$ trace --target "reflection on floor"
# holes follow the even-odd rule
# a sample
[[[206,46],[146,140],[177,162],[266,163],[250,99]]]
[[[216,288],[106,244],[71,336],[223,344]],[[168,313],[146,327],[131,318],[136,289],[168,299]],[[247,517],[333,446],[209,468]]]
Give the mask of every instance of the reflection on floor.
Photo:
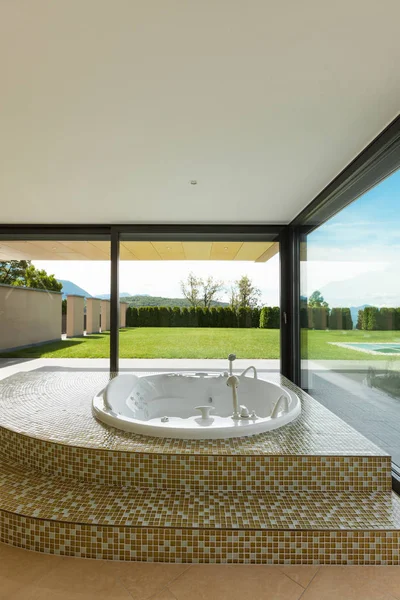
[[[300,600],[400,600],[400,567],[269,566],[255,565],[189,565],[146,563],[128,563],[70,558],[64,558],[30,552],[0,544],[0,600],[186,600]]]
[[[387,453],[391,455],[394,463],[400,466],[400,400],[392,397],[379,390],[369,388],[363,383],[366,376],[366,371],[343,371],[339,372],[319,370],[313,373],[309,392],[313,397]]]

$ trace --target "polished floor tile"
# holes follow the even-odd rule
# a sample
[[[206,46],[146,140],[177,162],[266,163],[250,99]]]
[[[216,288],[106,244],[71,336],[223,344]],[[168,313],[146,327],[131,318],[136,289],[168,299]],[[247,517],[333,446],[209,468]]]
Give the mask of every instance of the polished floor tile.
[[[400,567],[371,567],[333,566],[331,567],[321,567],[305,591],[302,600],[396,600],[400,598],[400,587],[399,583],[400,573]],[[393,576],[394,581],[391,580]]]
[[[50,573],[63,562],[64,558],[39,554],[0,544],[0,600],[9,598],[23,588],[34,585],[44,576]]]
[[[221,565],[187,565],[152,563],[139,563],[87,560],[75,558],[48,556],[0,544],[0,600],[273,600],[400,600],[400,567],[356,566],[311,566]]]
[[[316,574],[319,568],[318,566],[305,566],[290,565],[278,567],[282,572],[304,588],[306,588]]]
[[[26,586],[9,598],[13,600],[49,600],[53,598],[57,600],[63,600],[68,598],[76,600],[92,599],[104,600],[112,598],[116,600],[131,600],[131,596],[119,581],[117,577],[108,570],[104,562],[91,560],[85,561],[81,559],[65,558],[49,572],[32,583],[32,587]]]
[[[155,594],[160,592],[188,569],[189,565],[157,563],[126,563],[114,561],[106,563],[105,566],[108,573],[117,578],[128,592],[129,591],[135,600],[145,600]]]
[[[223,565],[192,565],[186,572],[167,587],[178,600],[294,600],[298,600],[305,589],[282,573],[279,568],[267,566]]]

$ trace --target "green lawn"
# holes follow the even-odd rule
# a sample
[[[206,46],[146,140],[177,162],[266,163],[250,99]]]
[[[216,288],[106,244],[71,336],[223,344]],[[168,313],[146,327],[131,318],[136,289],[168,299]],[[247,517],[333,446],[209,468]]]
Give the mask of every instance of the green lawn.
[[[226,358],[231,351],[240,358],[253,359],[261,358],[278,359],[280,354],[279,349],[279,330],[245,329],[179,328],[133,328],[120,331],[120,358]],[[332,345],[327,342],[400,342],[400,331],[370,332],[355,330],[351,331],[307,331],[308,358],[315,359],[383,360],[388,361],[396,357],[372,355]],[[105,358],[109,356],[109,333],[80,337],[0,355],[0,357],[39,358]]]

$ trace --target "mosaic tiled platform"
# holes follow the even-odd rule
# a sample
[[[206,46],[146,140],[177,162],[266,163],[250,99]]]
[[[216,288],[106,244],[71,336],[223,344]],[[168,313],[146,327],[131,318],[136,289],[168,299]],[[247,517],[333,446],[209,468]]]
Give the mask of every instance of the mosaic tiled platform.
[[[95,420],[91,413],[91,398],[109,381],[105,373],[46,373],[18,374],[0,382],[0,448],[3,456],[16,462],[50,473],[102,484],[211,490],[232,490],[251,489],[256,490],[359,491],[391,490],[390,457],[306,394],[295,388],[302,400],[302,414],[296,421],[280,429],[255,436],[224,440],[179,440],[152,438],[118,431]],[[282,384],[291,386],[289,381],[282,379]]]
[[[43,552],[84,557],[142,561],[322,564],[400,564],[400,500],[391,493],[390,457],[300,390],[294,388],[301,398],[302,414],[297,420],[281,429],[256,436],[226,440],[189,441],[151,438],[117,431],[96,421],[91,414],[91,398],[109,381],[106,373],[72,372],[43,372],[18,374],[0,382],[0,541]],[[293,386],[282,378],[283,385]]]
[[[283,428],[255,436],[222,440],[185,440],[149,437],[120,431],[107,426],[94,419],[91,412],[91,400],[109,381],[105,372],[76,372],[32,372],[16,374],[0,382],[0,426],[42,440],[78,447],[157,454],[256,455],[353,455],[357,456],[380,455],[384,452],[286,379],[275,374],[269,374],[268,379],[279,381],[299,394],[302,402],[302,414],[298,419]]]

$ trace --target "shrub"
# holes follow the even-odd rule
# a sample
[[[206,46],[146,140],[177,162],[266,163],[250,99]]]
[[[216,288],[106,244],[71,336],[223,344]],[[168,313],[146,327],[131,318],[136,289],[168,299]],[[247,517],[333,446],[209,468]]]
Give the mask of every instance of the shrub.
[[[241,328],[245,328],[246,326],[247,315],[246,310],[244,307],[240,307],[238,311],[237,316],[238,327]]]
[[[326,330],[328,327],[328,321],[329,309],[325,307],[308,307],[308,325],[309,329],[322,330]]]
[[[348,308],[342,308],[332,308],[329,317],[329,329],[334,330],[349,330],[353,328],[353,324],[350,309]]]
[[[260,325],[260,317],[261,309],[257,307],[252,309],[251,326],[254,328],[258,328]]]
[[[268,315],[269,307],[264,306],[261,310],[260,315],[259,327],[263,329],[266,329],[268,324]]]
[[[183,307],[181,313],[181,326],[184,327],[189,327],[189,322],[190,318],[189,311],[187,307]]]
[[[219,317],[218,310],[215,306],[210,309],[209,316],[210,327],[217,328],[219,325]]]
[[[260,328],[275,329],[280,329],[280,307],[270,307],[266,306],[261,309],[260,320]]]
[[[376,307],[366,307],[364,310],[364,314],[365,318],[363,322],[363,329],[370,330],[379,330],[379,309]]]
[[[181,311],[179,307],[174,307],[172,310],[171,326],[174,327],[180,327],[182,319],[181,318]]]
[[[396,308],[388,308],[384,307],[380,309],[378,322],[380,330],[394,330],[396,327]]]
[[[352,330],[353,328],[353,322],[351,314],[350,308],[342,308],[343,322],[343,329],[348,330]]]
[[[202,326],[205,327],[210,327],[211,325],[211,318],[210,309],[205,307],[203,308],[202,309]]]
[[[126,321],[127,327],[137,327],[138,325],[138,309],[135,307],[128,307],[126,315]]]
[[[228,307],[224,310],[226,310],[225,315],[225,327],[230,328],[237,328],[238,326],[238,321],[236,313],[231,307]]]
[[[195,307],[191,307],[189,310],[189,326],[192,327],[197,327],[198,325],[198,315]]]

